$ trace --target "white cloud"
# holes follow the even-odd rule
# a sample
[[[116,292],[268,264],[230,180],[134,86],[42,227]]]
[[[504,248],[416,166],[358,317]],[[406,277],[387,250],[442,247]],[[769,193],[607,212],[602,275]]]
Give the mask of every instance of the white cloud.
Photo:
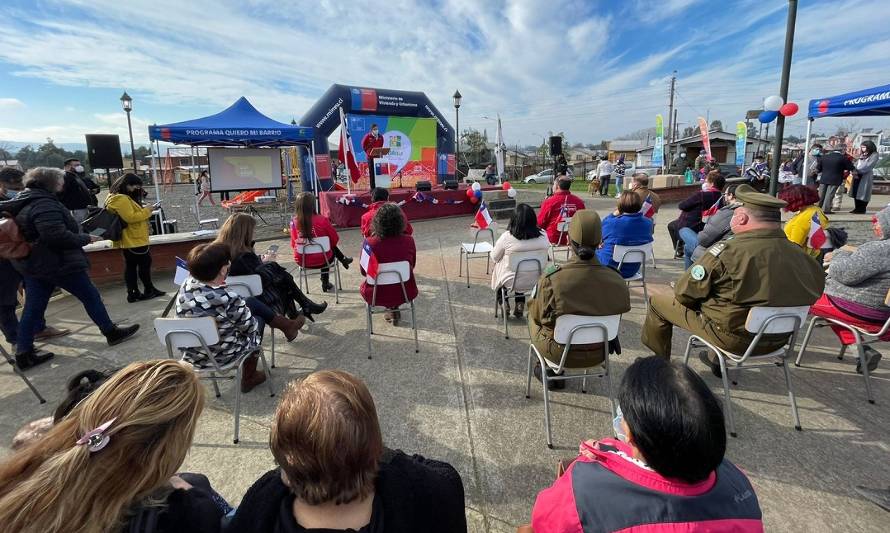
[[[0,97],[0,109],[10,109],[21,108],[26,105],[20,100],[16,98]]]

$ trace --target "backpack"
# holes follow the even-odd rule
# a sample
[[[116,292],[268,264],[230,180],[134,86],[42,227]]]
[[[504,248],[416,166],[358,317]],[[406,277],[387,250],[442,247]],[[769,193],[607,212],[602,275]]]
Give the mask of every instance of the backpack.
[[[1,215],[0,222],[0,259],[22,259],[27,257],[30,253],[31,249],[31,245],[24,237],[19,226],[11,214],[5,212]]]

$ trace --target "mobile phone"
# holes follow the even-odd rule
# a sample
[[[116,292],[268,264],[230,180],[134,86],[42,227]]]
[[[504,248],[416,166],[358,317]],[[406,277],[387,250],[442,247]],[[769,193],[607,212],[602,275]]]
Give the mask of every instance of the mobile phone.
[[[160,201],[159,201],[155,203],[154,202],[153,207],[157,208],[158,206],[159,208],[162,202]]]
[[[279,248],[279,245],[275,244],[273,244],[269,246],[265,252],[266,255],[276,254]]]
[[[106,234],[106,229],[102,228],[97,228],[89,232],[89,234],[94,236],[101,237],[105,232]]]

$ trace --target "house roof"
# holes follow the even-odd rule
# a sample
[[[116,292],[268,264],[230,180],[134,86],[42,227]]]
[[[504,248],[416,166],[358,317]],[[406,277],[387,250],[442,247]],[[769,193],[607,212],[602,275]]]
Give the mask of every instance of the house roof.
[[[635,151],[645,146],[645,141],[641,139],[633,139],[631,140],[614,140],[607,143],[608,150],[613,151]]]

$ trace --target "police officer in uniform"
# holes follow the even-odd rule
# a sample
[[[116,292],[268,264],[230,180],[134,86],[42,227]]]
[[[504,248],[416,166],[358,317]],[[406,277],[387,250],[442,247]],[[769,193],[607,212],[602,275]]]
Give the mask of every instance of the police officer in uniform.
[[[811,305],[821,296],[824,286],[824,272],[821,265],[785,236],[781,228],[780,210],[786,203],[743,184],[736,189],[736,200],[730,225],[734,236],[711,247],[676,283],[674,295],[662,294],[651,296],[642,334],[642,342],[656,354],[668,358],[671,353],[672,327],[676,326],[700,336],[733,353],[744,353],[754,336],[744,330],[749,309],[756,306],[796,306]],[[755,355],[777,350],[787,341],[788,335],[775,334],[762,336]],[[701,356],[716,376],[721,374],[714,354]]]
[[[569,225],[568,233],[574,255],[572,259],[565,263],[548,267],[538,282],[528,304],[528,321],[532,342],[544,358],[558,364],[565,346],[555,342],[553,336],[557,317],[566,314],[601,316],[621,314],[630,310],[629,292],[624,280],[617,271],[598,262],[595,253],[602,240],[600,216],[594,210],[582,210],[575,213]],[[591,367],[603,360],[602,343],[574,346],[566,358],[566,367]],[[564,388],[565,381],[550,382],[554,388]],[[540,366],[534,372],[540,380]]]

